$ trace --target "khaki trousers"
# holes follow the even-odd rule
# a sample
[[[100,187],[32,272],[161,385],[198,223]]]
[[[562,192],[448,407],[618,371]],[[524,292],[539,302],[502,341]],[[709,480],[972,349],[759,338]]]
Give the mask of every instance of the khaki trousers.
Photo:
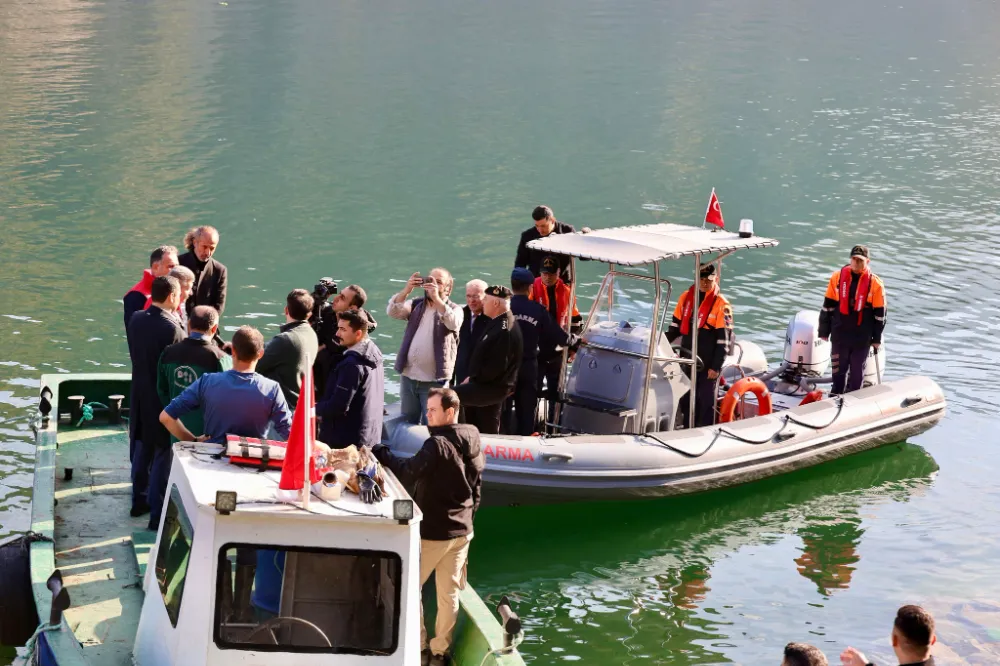
[[[433,654],[441,655],[446,654],[450,646],[459,608],[459,590],[464,589],[466,582],[466,569],[469,544],[473,534],[445,541],[421,540],[420,571],[421,587],[426,583],[432,573],[435,573],[436,583],[437,611],[434,639],[430,641],[429,647]],[[421,600],[421,648],[426,649],[429,645]]]

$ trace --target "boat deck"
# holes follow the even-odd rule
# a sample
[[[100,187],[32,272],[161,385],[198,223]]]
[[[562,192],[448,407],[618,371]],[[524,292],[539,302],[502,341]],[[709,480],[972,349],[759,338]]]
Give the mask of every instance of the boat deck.
[[[81,429],[59,429],[56,463],[54,529],[56,565],[62,572],[73,603],[64,615],[90,663],[114,666],[132,664],[132,649],[144,596],[137,553],[147,552],[156,535],[144,529],[149,517],[130,518],[131,488],[127,430],[123,427],[88,426]],[[133,532],[148,536],[142,548],[134,549]],[[73,468],[72,480],[65,480],[63,471]]]

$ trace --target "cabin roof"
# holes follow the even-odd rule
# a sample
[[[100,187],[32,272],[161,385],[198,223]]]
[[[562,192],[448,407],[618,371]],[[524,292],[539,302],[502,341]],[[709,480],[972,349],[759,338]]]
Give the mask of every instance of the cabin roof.
[[[741,238],[738,233],[724,230],[714,230],[669,223],[619,227],[595,230],[587,233],[555,234],[529,242],[528,249],[627,266],[634,266],[648,264],[662,260],[748,248],[760,248],[778,246],[777,240],[756,236]]]
[[[272,470],[261,472],[253,468],[233,465],[224,457],[217,460],[211,456],[222,448],[216,445],[182,442],[174,445],[175,463],[180,465],[198,505],[214,509],[217,491],[235,491],[237,495],[237,513],[251,512],[262,515],[272,515],[292,513],[323,520],[349,521],[385,519],[394,522],[392,501],[398,499],[412,499],[400,483],[388,470],[384,471],[387,496],[378,504],[364,504],[356,494],[345,490],[338,501],[326,501],[312,494],[309,509],[310,515],[306,516],[298,503],[284,503],[277,500],[280,471]],[[420,511],[414,503],[414,521],[421,519]]]

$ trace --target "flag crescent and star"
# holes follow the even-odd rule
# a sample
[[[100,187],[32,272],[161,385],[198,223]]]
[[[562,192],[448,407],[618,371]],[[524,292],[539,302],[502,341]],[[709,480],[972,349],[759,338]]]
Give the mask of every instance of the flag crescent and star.
[[[716,193],[715,188],[713,188],[710,197],[705,218],[705,223],[714,225],[720,228],[724,228],[724,222],[720,203]]]

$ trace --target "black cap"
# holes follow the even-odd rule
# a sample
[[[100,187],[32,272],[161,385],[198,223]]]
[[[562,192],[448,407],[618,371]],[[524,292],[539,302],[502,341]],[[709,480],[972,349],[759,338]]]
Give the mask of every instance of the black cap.
[[[716,267],[714,263],[712,263],[702,267],[700,273],[700,277],[705,278],[716,274]]]
[[[508,299],[513,295],[510,289],[502,285],[491,285],[485,291],[485,295]]]
[[[542,273],[547,273],[552,274],[558,272],[558,263],[554,257],[548,256],[543,259],[541,264],[540,271]]]
[[[869,250],[866,246],[862,245],[857,245],[852,248],[850,257],[860,256],[870,260],[870,255]]]

